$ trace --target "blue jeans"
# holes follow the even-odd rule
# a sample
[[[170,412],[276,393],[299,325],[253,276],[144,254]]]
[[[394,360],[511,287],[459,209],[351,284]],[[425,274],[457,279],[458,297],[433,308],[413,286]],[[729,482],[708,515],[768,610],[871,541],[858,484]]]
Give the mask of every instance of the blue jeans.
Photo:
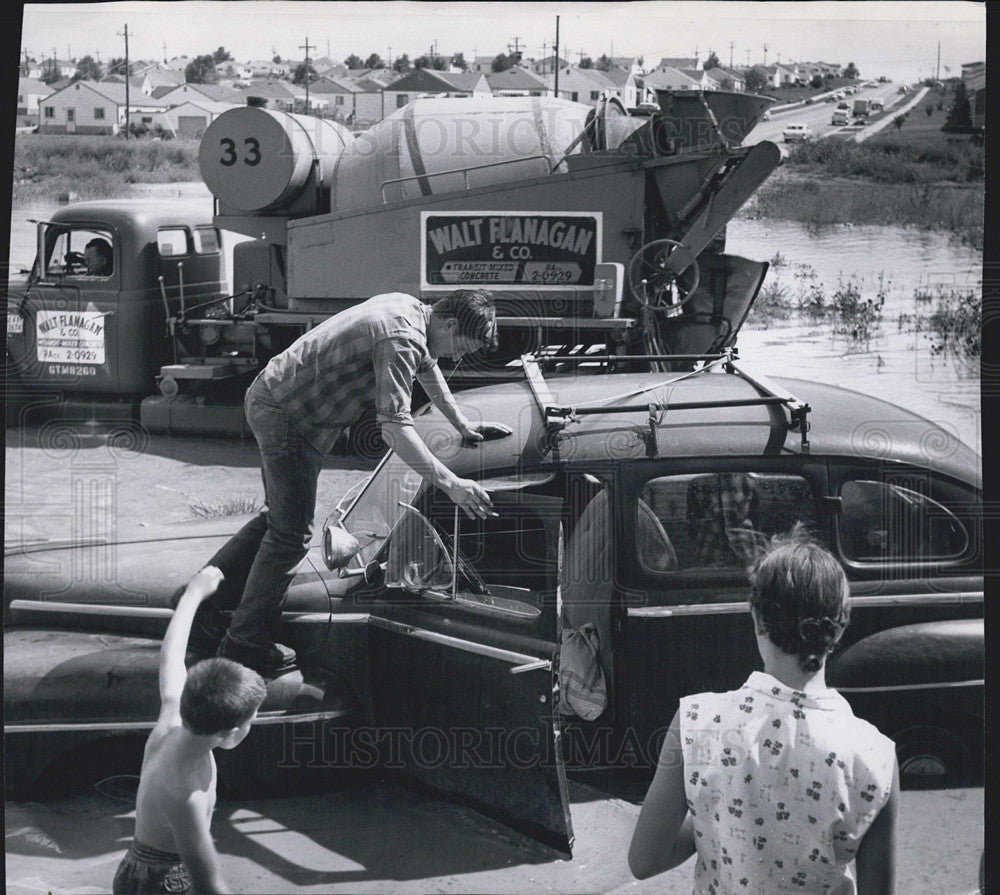
[[[247,391],[244,402],[246,417],[260,449],[266,506],[260,515],[241,530],[222,550],[252,559],[240,602],[236,608],[226,636],[236,645],[246,648],[263,648],[272,641],[286,593],[297,567],[306,554],[311,540],[318,479],[323,457],[295,429],[289,417],[258,377]],[[254,546],[262,531],[255,555]]]

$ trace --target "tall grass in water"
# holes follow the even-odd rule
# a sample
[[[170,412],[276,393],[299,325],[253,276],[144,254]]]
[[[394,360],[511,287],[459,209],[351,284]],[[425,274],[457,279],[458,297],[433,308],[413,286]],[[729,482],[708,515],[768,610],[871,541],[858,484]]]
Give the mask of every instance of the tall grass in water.
[[[935,302],[935,306],[927,321],[928,332],[923,333],[930,341],[932,354],[938,356],[969,373],[977,375],[981,359],[982,311],[982,291],[975,289],[962,290],[940,286],[936,289],[919,291],[915,297],[920,301]]]
[[[778,276],[765,283],[755,301],[753,312],[753,322],[764,326],[803,318],[815,324],[828,324],[834,333],[849,339],[852,346],[867,351],[871,340],[881,330],[884,308],[890,285],[883,275],[879,276],[874,295],[866,295],[857,277],[853,275],[846,280],[839,278],[833,292],[828,296],[822,284],[818,282],[814,270],[808,266],[803,266],[792,275],[801,282],[794,293]]]
[[[18,134],[15,141],[13,180],[13,196],[15,205],[34,200],[53,200],[60,192],[72,192],[81,198],[113,197],[129,195],[131,185],[137,183],[200,181],[198,162],[198,142],[193,140],[163,142],[140,140],[126,141],[121,137]]]

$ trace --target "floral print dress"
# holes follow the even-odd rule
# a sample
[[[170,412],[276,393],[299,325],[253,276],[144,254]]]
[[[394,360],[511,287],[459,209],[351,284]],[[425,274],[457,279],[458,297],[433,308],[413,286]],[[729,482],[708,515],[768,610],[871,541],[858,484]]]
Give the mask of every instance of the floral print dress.
[[[856,718],[846,700],[834,690],[794,691],[764,672],[753,672],[741,689],[724,693],[703,693],[682,698],[679,711],[687,803],[694,827],[697,850],[694,892],[698,895],[745,893],[768,895],[787,892],[853,895],[857,888],[849,866],[866,831],[889,797],[895,760],[893,742],[866,721]]]

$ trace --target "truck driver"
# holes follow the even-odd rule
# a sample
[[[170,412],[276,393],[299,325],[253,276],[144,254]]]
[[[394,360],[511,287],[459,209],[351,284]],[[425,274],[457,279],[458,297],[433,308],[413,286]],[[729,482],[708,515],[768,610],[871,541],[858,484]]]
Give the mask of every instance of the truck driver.
[[[95,237],[86,244],[84,252],[86,267],[86,276],[109,276],[113,269],[113,254],[111,244],[103,238]]]

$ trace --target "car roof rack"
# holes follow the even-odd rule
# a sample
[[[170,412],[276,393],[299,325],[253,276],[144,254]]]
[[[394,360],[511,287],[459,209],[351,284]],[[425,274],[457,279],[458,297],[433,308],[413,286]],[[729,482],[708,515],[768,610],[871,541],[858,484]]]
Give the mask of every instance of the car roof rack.
[[[628,393],[612,397],[606,402],[616,402],[650,393],[661,387],[706,374],[719,367],[728,374],[737,376],[750,384],[759,394],[754,398],[725,399],[678,402],[647,401],[643,403],[603,403],[589,402],[584,405],[561,405],[556,402],[545,380],[536,357],[530,354],[522,355],[521,360],[529,387],[544,419],[554,451],[558,455],[558,436],[568,425],[579,422],[583,416],[625,413],[648,412],[647,431],[642,433],[648,458],[658,456],[656,431],[666,413],[672,410],[758,406],[788,409],[788,418],[780,414],[783,432],[800,431],[802,453],[809,454],[809,420],[810,406],[762,375],[750,373],[739,361],[736,348],[728,348],[719,353],[699,355],[588,355],[558,356],[559,363],[575,363],[644,361],[652,363],[673,362],[702,362],[704,366]]]

